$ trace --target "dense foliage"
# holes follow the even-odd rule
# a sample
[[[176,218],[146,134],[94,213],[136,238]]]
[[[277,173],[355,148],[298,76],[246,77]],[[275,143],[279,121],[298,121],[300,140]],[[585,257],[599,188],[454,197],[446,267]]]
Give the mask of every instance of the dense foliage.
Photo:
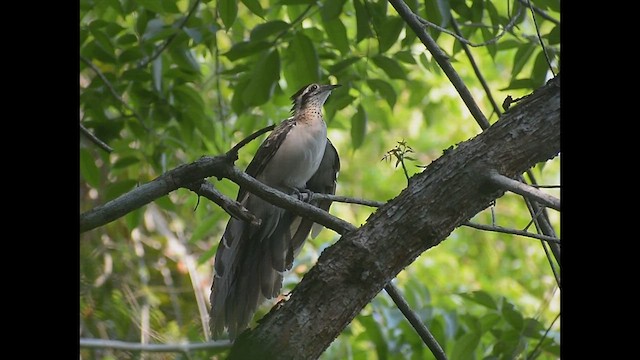
[[[330,136],[342,159],[337,194],[383,201],[393,198],[407,185],[403,165],[411,176],[447,149],[481,131],[446,76],[410,28],[387,1],[231,0],[80,0],[80,125],[109,146],[110,152],[83,134],[80,146],[80,210],[84,212],[118,196],[172,168],[206,155],[220,154],[257,129],[280,121],[289,115],[290,95],[309,82],[340,83],[324,107]],[[205,331],[213,255],[229,215],[214,204],[182,188],[111,223],[80,235],[80,337],[149,343],[205,342]],[[559,290],[540,240],[461,227],[437,247],[423,254],[395,280],[397,285],[452,359],[559,359]],[[496,122],[507,94],[517,98],[531,92],[559,71],[560,17],[559,0],[524,1],[440,0],[406,1],[407,6],[433,25],[427,29],[448,56],[490,122]],[[325,359],[432,359],[432,355],[386,294],[379,294],[323,354]],[[533,231],[531,217],[521,197],[509,193],[471,221]],[[323,250],[339,237],[325,229],[318,238],[308,241],[285,280],[286,291],[292,289]],[[330,212],[356,225],[363,224],[374,209],[335,202]],[[532,170],[539,184],[559,184],[559,158]],[[83,349],[82,358],[135,358],[138,352]],[[381,161],[400,141],[412,148],[401,167],[396,161]],[[240,150],[239,168],[246,166],[261,141],[254,141]],[[233,198],[238,187],[230,181],[211,179],[216,188]],[[559,213],[548,211],[556,233],[560,234]],[[474,45],[469,48],[481,78],[474,71],[462,38]],[[174,358],[175,354],[145,354],[149,358]],[[258,320],[274,303],[268,303],[256,316]],[[202,358],[205,353],[193,351],[190,358]],[[559,197],[557,189],[544,190]]]

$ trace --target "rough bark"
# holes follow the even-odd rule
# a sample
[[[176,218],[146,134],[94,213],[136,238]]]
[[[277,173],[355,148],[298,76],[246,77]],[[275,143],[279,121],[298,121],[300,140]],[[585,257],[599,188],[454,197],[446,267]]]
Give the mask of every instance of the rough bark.
[[[409,186],[394,199],[378,209],[359,230],[344,233],[338,242],[324,251],[315,265],[296,288],[288,301],[282,302],[261,320],[259,326],[242,334],[232,348],[229,359],[316,359],[372,298],[403,269],[414,261],[421,253],[443,241],[454,229],[488,206],[505,192],[488,181],[489,175],[494,172],[513,178],[539,162],[554,158],[560,152],[560,76],[515,105],[493,125],[481,134],[450,149],[411,179]]]

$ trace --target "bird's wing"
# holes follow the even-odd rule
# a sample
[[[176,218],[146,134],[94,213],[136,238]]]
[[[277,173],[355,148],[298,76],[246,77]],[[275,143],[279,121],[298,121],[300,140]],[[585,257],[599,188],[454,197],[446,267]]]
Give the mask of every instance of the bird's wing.
[[[247,167],[245,172],[256,179],[262,172],[266,166],[273,157],[283,142],[290,131],[295,125],[295,121],[292,116],[282,122],[276,127],[259,147],[254,157]],[[238,194],[237,201],[241,201],[244,197],[247,191],[244,188],[240,187]]]
[[[340,160],[337,151],[331,142],[327,138],[327,142],[323,158],[318,169],[307,183],[306,188],[314,193],[321,193],[334,195],[336,190],[337,180],[338,173],[340,169]],[[295,256],[303,245],[313,226],[313,237],[317,236],[322,227],[310,220],[298,217],[292,221],[293,234],[292,239],[292,246]],[[312,204],[328,212],[333,201],[327,200],[320,200],[318,201],[312,201]]]

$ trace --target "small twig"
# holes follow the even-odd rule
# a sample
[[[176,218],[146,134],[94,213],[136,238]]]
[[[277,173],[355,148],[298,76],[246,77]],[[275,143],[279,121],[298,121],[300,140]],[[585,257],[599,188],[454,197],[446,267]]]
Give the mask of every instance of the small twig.
[[[102,72],[99,68],[88,59],[81,55],[80,54],[80,59],[92,69],[96,74],[103,82],[109,91],[115,99],[119,102],[128,110],[132,113],[134,117],[138,119],[138,120],[145,130],[149,131],[149,129],[142,120],[141,116],[119,95],[111,83]]]
[[[79,124],[81,132],[81,133],[87,137],[88,139],[100,148],[108,153],[110,153],[114,150],[111,147],[101,140],[91,132],[81,123]]]
[[[530,4],[528,0],[517,0],[521,3],[525,5],[529,5],[533,10],[543,18],[557,25],[560,25],[560,21],[552,17],[546,13],[546,12],[539,8],[534,5]]]
[[[494,111],[499,117],[501,113],[499,108],[495,100],[492,95],[491,91],[482,74],[466,42],[461,41],[461,45],[464,51],[467,56],[476,76],[488,97],[489,100],[493,107]],[[455,19],[451,15],[451,23],[456,34],[461,35],[460,30]]]
[[[265,133],[274,129],[276,125],[272,124],[257,131],[242,140],[234,146],[227,152],[227,156],[234,159],[234,162],[237,158],[239,149],[241,148],[256,138]]]
[[[560,244],[560,239],[554,237],[538,234],[533,233],[521,230],[506,228],[498,226],[492,226],[474,223],[470,222],[467,222],[461,225],[477,229],[496,232],[523,236],[538,239],[543,241],[556,243]]]
[[[389,295],[405,317],[414,328],[423,341],[429,348],[437,360],[446,360],[447,358],[444,351],[425,325],[415,313],[410,308],[408,304],[399,291],[391,282],[385,286],[385,290]]]
[[[431,54],[458,92],[463,101],[468,108],[471,114],[478,123],[482,129],[488,128],[490,124],[473,98],[471,93],[462,79],[452,66],[448,57],[428,33],[416,14],[412,12],[410,8],[401,0],[388,0],[396,10],[403,20],[409,25]]]
[[[453,32],[445,28],[439,26],[417,15],[415,15],[419,22],[429,27],[434,28],[439,31],[450,35],[457,39],[462,43],[472,47],[479,47],[488,45],[496,42],[515,26],[515,24],[520,16],[522,12],[522,7],[520,7],[519,12],[512,17],[507,25],[501,28],[501,32],[493,38],[488,40],[481,43],[473,43],[471,42],[460,34],[459,31]]]
[[[201,343],[169,344],[144,344],[127,342],[115,340],[92,339],[86,338],[80,338],[80,348],[106,348],[110,349],[134,351],[155,352],[173,352],[188,353],[192,351],[199,350],[213,349],[224,350],[231,347],[231,342],[227,340],[221,341],[213,341]]]
[[[248,222],[255,226],[260,225],[261,221],[239,203],[224,195],[217,190],[212,184],[205,180],[201,181],[203,182],[190,184],[185,187],[199,195],[205,197],[218,205],[234,218]]]
[[[543,341],[546,339],[548,334],[555,323],[559,318],[560,317],[560,313],[558,313],[554,319],[548,327],[536,346],[527,358],[535,358],[535,355],[541,346]]]
[[[551,62],[548,55],[547,50],[542,39],[536,17],[535,12],[531,3],[530,0],[527,0],[527,3],[530,9],[539,42],[542,48],[543,53],[547,62],[549,69],[554,77],[556,76],[555,72],[553,70]]]
[[[189,11],[187,15],[184,17],[176,28],[176,31],[166,39],[164,43],[158,47],[154,53],[149,57],[145,59],[139,64],[139,68],[145,67],[159,56],[169,45],[175,38],[179,32],[184,26],[188,20],[192,15],[195,11],[201,0],[196,0]]]
[[[560,211],[560,200],[537,189],[521,182],[511,179],[496,172],[492,171],[487,177],[492,183],[500,187],[523,196],[530,198],[556,210]]]

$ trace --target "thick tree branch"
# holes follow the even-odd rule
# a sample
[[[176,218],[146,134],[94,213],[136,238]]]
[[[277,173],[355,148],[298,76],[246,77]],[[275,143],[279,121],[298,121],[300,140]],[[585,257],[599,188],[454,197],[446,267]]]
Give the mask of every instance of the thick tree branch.
[[[251,358],[316,359],[371,299],[403,269],[416,259],[421,253],[443,241],[451,232],[504,193],[503,189],[486,180],[486,175],[491,171],[497,171],[506,176],[513,177],[539,162],[548,161],[560,152],[560,98],[559,79],[555,79],[501,117],[494,125],[474,138],[460,144],[426,167],[423,172],[413,177],[409,186],[396,197],[377,210],[359,230],[348,232],[334,245],[324,250],[317,263],[294,290],[289,300],[281,303],[262,319],[259,326],[240,335],[232,348],[229,359]]]
[[[401,0],[388,0],[396,10],[400,16],[411,28],[426,47],[447,76],[460,95],[463,101],[469,109],[472,115],[476,120],[482,129],[488,128],[490,124],[476,103],[466,85],[450,63],[448,57],[428,33],[417,15],[413,13],[409,7]]]
[[[201,180],[203,182],[190,184],[185,187],[199,195],[205,197],[218,205],[234,218],[246,221],[255,226],[260,225],[261,221],[252,214],[238,202],[229,198],[218,191],[212,184],[205,180]]]

